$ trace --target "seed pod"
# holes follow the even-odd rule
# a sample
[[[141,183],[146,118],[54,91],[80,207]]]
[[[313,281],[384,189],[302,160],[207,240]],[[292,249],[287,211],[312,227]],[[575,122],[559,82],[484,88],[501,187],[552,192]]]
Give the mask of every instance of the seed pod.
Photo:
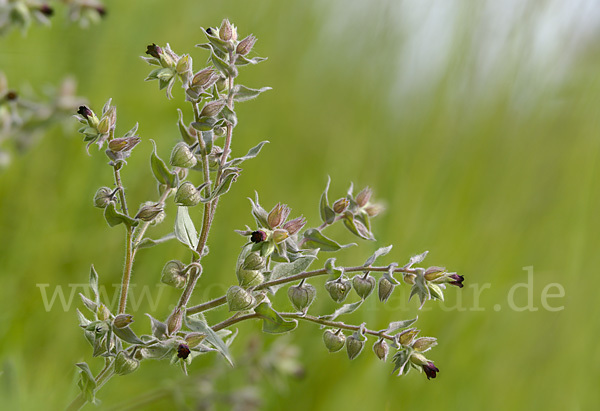
[[[416,339],[412,344],[413,349],[416,351],[420,352],[424,352],[437,345],[437,339],[433,337],[423,337]]]
[[[128,356],[124,351],[120,351],[117,355],[114,362],[114,369],[116,374],[121,375],[125,375],[134,372],[140,365],[139,361],[135,359]]]
[[[185,285],[187,278],[188,277],[182,273],[185,267],[181,261],[175,260],[171,260],[166,263],[162,270],[161,281],[163,283],[172,286],[176,288],[183,288]]]
[[[262,283],[264,279],[262,272],[265,266],[265,259],[256,252],[252,252],[247,255],[243,262],[236,271],[238,282],[241,287],[246,288],[256,286]]]
[[[323,340],[328,351],[332,353],[341,350],[344,346],[346,339],[345,335],[339,329],[338,332],[334,332],[328,328],[323,335]]]
[[[96,192],[94,196],[93,202],[95,207],[100,208],[105,208],[112,199],[111,195],[113,190],[107,187],[100,187]]]
[[[350,336],[346,339],[346,343],[347,353],[350,360],[354,359],[360,354],[363,349],[365,344],[364,339],[361,335],[356,332]]]
[[[314,300],[316,296],[316,289],[312,285],[305,283],[306,284],[291,286],[288,290],[288,296],[292,304],[296,310],[300,311],[304,311],[311,305]]]
[[[213,117],[219,114],[224,107],[225,105],[225,101],[221,100],[217,100],[215,101],[211,101],[205,104],[203,108],[200,113],[200,117]]]
[[[229,308],[229,311],[241,311],[250,309],[254,305],[256,301],[254,297],[250,293],[239,286],[233,286],[228,289],[226,296]]]
[[[352,281],[352,284],[357,294],[364,300],[371,294],[375,287],[376,281],[374,277],[370,275],[364,276],[359,274],[354,277]]]
[[[349,280],[348,280],[341,277],[336,280],[327,281],[325,284],[325,287],[331,297],[335,302],[340,303],[344,301],[352,288]]]
[[[373,346],[373,350],[376,356],[381,360],[385,362],[387,358],[389,351],[389,347],[385,340],[381,337]]]
[[[196,166],[197,160],[189,146],[184,142],[180,142],[176,144],[171,153],[170,159],[170,163],[172,166],[184,168],[190,168]]]
[[[113,321],[113,323],[114,327],[119,328],[123,328],[127,326],[133,322],[133,316],[129,314],[118,314]]]
[[[185,336],[185,340],[188,346],[192,348],[193,348],[197,346],[206,338],[206,334],[198,332],[191,332]]]
[[[200,193],[194,185],[190,182],[183,182],[179,187],[175,195],[175,200],[176,204],[188,207],[193,207],[200,203],[202,197]]]
[[[135,216],[135,218],[144,221],[151,221],[158,217],[161,213],[165,213],[163,209],[158,203],[152,203],[150,202],[143,205]]]
[[[388,300],[392,293],[395,287],[395,285],[390,282],[387,278],[383,277],[381,277],[378,284],[378,294],[380,301],[385,303]]]

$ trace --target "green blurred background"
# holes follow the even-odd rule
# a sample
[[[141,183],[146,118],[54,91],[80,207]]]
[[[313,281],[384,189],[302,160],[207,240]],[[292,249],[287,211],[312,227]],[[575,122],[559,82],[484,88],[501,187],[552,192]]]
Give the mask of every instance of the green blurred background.
[[[176,107],[187,109],[179,87],[169,102],[153,83],[142,82],[150,68],[139,58],[148,43],[169,44],[179,54],[190,52],[198,69],[208,54],[193,46],[204,40],[199,26],[216,26],[225,16],[238,26],[240,35],[252,33],[259,39],[254,51],[270,60],[241,71],[240,82],[251,87],[274,87],[255,101],[238,105],[239,124],[235,131],[234,154],[241,154],[261,140],[270,140],[258,159],[244,164],[244,173],[220,204],[209,244],[211,248],[194,302],[218,296],[234,281],[232,267],[243,240],[232,231],[251,223],[247,198],[257,189],[266,208],[281,200],[318,225],[318,200],[328,175],[332,178],[331,200],[343,196],[351,180],[360,188],[369,184],[388,210],[373,222],[378,244],[369,243],[338,256],[338,264],[361,264],[378,246],[395,245],[385,262],[405,262],[412,255],[429,249],[426,265],[443,265],[466,276],[466,288],[448,290],[445,304],[430,303],[419,313],[416,302],[406,303],[407,289],[398,290],[386,306],[373,299],[346,320],[379,329],[391,321],[418,316],[423,335],[437,336],[440,344],[429,354],[441,371],[434,381],[416,373],[398,378],[367,349],[355,361],[348,361],[345,353],[327,354],[318,327],[304,323],[284,341],[299,348],[304,377],[287,377],[283,389],[261,373],[256,378],[263,409],[314,410],[347,409],[455,409],[466,410],[595,409],[600,360],[597,291],[598,179],[600,64],[598,36],[600,8],[589,1],[286,1],[149,1],[139,2],[107,1],[108,15],[102,23],[83,31],[55,15],[52,29],[34,27],[25,38],[16,33],[0,39],[0,67],[14,88],[28,83],[38,88],[72,73],[79,81],[78,91],[98,111],[110,96],[118,108],[120,133],[139,122],[142,140],[122,174],[133,205],[156,197],[147,162],[153,138],[164,158],[178,137]],[[89,158],[79,136],[56,127],[0,175],[1,409],[62,409],[76,393],[75,362],[88,361],[95,371],[100,368],[76,323],[77,298],[66,312],[57,301],[47,313],[38,284],[49,284],[47,290],[87,282],[90,263],[94,263],[105,287],[119,282],[123,258],[121,228],[110,229],[90,200],[98,187],[111,184],[112,176],[104,155],[94,150]],[[99,393],[104,408],[183,380],[179,369],[164,362],[145,362],[136,374],[110,381]],[[186,259],[185,248],[174,242],[140,252],[134,274],[138,287],[149,286],[154,294],[163,263],[174,258]],[[153,312],[146,301],[138,308],[133,328],[141,334],[149,330],[144,311],[163,319],[179,293],[164,289],[159,309]],[[242,324],[232,352],[239,358],[247,353],[249,340],[260,334],[259,323]],[[234,370],[218,377],[217,387],[224,395],[245,385],[246,371]],[[222,359],[210,355],[191,365],[191,376],[203,375]],[[547,299],[552,312],[542,305],[543,290],[553,282],[550,295],[564,289],[564,296]],[[311,310],[325,313],[335,306],[322,297]],[[334,228],[330,234],[343,242],[355,241],[348,233]],[[258,339],[265,351],[280,338],[266,335]],[[525,267],[533,267],[531,291],[514,286],[529,281]],[[517,307],[536,306],[536,311],[510,309],[510,289]],[[170,404],[164,399],[139,409],[159,409]],[[223,308],[209,315],[212,322],[227,315]],[[283,297],[275,302],[283,311],[291,308]],[[169,232],[162,226],[153,235]]]

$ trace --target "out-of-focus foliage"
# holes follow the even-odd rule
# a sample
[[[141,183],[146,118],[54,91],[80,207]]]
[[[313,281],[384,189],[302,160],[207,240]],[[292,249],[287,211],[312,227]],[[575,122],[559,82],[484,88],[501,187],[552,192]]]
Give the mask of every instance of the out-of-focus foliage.
[[[79,79],[79,93],[98,105],[113,96],[122,124],[140,123],[140,155],[132,159],[123,180],[131,193],[147,175],[151,139],[173,142],[178,138],[176,102],[166,103],[153,84],[143,83],[148,68],[138,57],[149,43],[170,43],[174,49],[188,49],[202,40],[199,27],[227,17],[260,38],[256,52],[270,57],[260,70],[248,70],[244,81],[251,87],[267,83],[274,88],[256,104],[243,105],[233,150],[244,153],[259,140],[272,141],[261,153],[260,164],[249,163],[217,215],[210,247],[222,256],[206,260],[202,282],[223,284],[223,288],[199,288],[192,302],[222,295],[235,278],[235,260],[242,242],[234,230],[250,222],[247,199],[258,186],[264,204],[286,203],[296,210],[312,210],[311,220],[319,217],[314,202],[327,178],[371,186],[387,203],[387,210],[371,228],[383,244],[395,243],[393,259],[430,249],[430,264],[442,263],[469,277],[469,285],[420,318],[419,327],[446,342],[435,349],[441,371],[435,380],[388,376],[389,366],[364,355],[349,363],[344,352],[329,355],[316,328],[306,324],[292,334],[306,376],[288,381],[287,389],[275,389],[271,379],[259,383],[264,409],[355,409],[363,404],[375,409],[415,408],[424,409],[590,409],[596,401],[598,324],[594,320],[600,310],[592,285],[599,259],[597,252],[598,160],[600,125],[598,118],[600,50],[597,44],[600,7],[587,1],[392,1],[214,2],[182,1],[169,3],[147,0],[143,6],[135,2],[107,2],[108,18],[86,30],[60,24],[58,15],[51,28],[31,27],[26,38],[14,31],[1,38],[0,67],[13,86],[55,84],[68,73]],[[109,230],[91,203],[95,190],[111,176],[102,156],[87,157],[78,136],[52,127],[40,142],[20,156],[0,175],[1,375],[1,403],[6,409],[62,408],[75,393],[75,362],[82,360],[89,349],[76,327],[77,284],[85,284],[90,262],[102,272],[109,296],[116,292],[121,270],[121,239]],[[123,383],[113,380],[102,391],[107,407],[180,378],[180,369],[150,362]],[[185,252],[178,244],[166,244],[140,252],[136,276],[140,293],[146,285],[153,298],[176,299],[174,291],[157,289],[163,263]],[[407,289],[397,290],[384,307],[372,298],[359,316],[370,322],[414,317],[418,302],[406,303]],[[224,396],[243,387],[244,374],[233,374],[217,383]],[[346,259],[361,264],[367,256],[348,249]],[[211,359],[189,372],[200,376],[214,364]],[[146,296],[134,313],[154,312]],[[59,297],[50,303],[57,285],[64,291],[66,311]],[[240,325],[247,332],[260,332],[259,322]],[[531,282],[530,292],[514,285]],[[263,341],[268,346],[278,338],[266,336]],[[222,259],[233,262],[229,267],[214,262]],[[551,298],[562,287],[565,296]],[[538,311],[518,310],[529,304]],[[332,200],[345,194],[330,192]],[[140,200],[153,193],[139,192]]]

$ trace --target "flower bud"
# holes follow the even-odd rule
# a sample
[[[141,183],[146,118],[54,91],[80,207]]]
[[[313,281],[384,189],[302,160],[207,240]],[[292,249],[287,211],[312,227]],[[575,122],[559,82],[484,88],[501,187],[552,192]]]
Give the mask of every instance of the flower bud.
[[[109,319],[110,317],[110,312],[106,306],[103,304],[101,302],[97,309],[97,316],[100,321],[105,321]]]
[[[270,211],[268,215],[267,220],[269,227],[273,229],[277,227],[283,223],[288,217],[291,210],[288,206],[283,204],[279,203]]]
[[[267,236],[267,235],[264,231],[258,230],[251,233],[250,241],[256,244],[257,244],[266,240]]]
[[[247,55],[252,49],[257,39],[252,35],[250,35],[245,38],[238,44],[236,49],[236,53],[240,55]]]
[[[132,136],[134,137],[115,138],[108,142],[108,146],[109,150],[115,153],[120,152],[128,152],[132,150],[141,140],[141,138],[136,136]]]
[[[441,277],[445,274],[445,269],[444,267],[440,267],[434,266],[435,267],[430,267],[425,271],[424,276],[427,281],[433,281]]]
[[[100,187],[96,192],[94,196],[93,203],[95,207],[100,208],[105,208],[109,203],[112,199],[112,192],[113,192],[110,188],[106,187]]]
[[[116,374],[121,375],[125,375],[134,372],[140,365],[139,361],[135,359],[128,356],[125,351],[120,351],[117,355],[114,362],[114,369]]]
[[[123,328],[127,326],[133,322],[133,316],[129,314],[118,314],[113,321],[113,323],[114,327],[119,328]]]
[[[360,354],[363,349],[365,344],[364,339],[361,335],[356,332],[349,336],[346,340],[346,347],[348,356],[350,360],[354,359]]]
[[[325,284],[325,287],[331,297],[335,302],[340,303],[344,301],[349,293],[352,287],[350,281],[346,280],[341,277],[336,280],[327,281]]]
[[[256,302],[254,297],[250,293],[239,286],[233,286],[228,289],[226,294],[226,298],[228,303],[229,311],[241,311],[250,309]]]
[[[191,83],[192,87],[201,88],[205,89],[213,85],[217,81],[219,77],[216,73],[214,69],[209,67],[197,72],[192,79]]]
[[[258,254],[258,252],[251,252],[245,258],[241,268],[248,270],[260,270],[264,269],[266,264],[265,259]]]
[[[219,36],[222,40],[227,41],[234,40],[235,42],[235,39],[233,39],[234,29],[228,19],[224,19],[220,27],[219,32]]]
[[[338,214],[342,214],[348,207],[349,205],[349,201],[346,197],[338,199],[335,203],[334,202],[332,209],[333,207],[334,212]]]
[[[403,346],[409,346],[413,341],[416,336],[419,332],[420,331],[415,328],[411,328],[404,331],[403,331],[397,335],[398,339],[398,342]]]
[[[385,210],[384,206],[380,204],[370,204],[365,207],[364,208],[365,213],[366,212],[369,217],[374,217],[376,216]]]
[[[109,118],[105,117],[103,117],[100,121],[97,127],[98,132],[102,134],[107,134],[110,128],[110,122]]]
[[[315,287],[309,284],[305,283],[306,284],[291,286],[288,290],[288,296],[292,304],[296,310],[300,311],[304,311],[311,305],[314,300],[316,296],[316,291]]]
[[[411,273],[406,273],[403,275],[403,279],[406,284],[413,285],[415,284],[415,281],[416,275]]]
[[[49,17],[53,15],[54,13],[54,11],[49,5],[45,4],[41,4],[38,9],[40,13],[47,17]]]
[[[169,317],[167,321],[167,330],[169,335],[175,333],[181,329],[183,321],[183,316],[184,312],[180,308],[176,308],[173,312]]]
[[[346,338],[344,334],[339,329],[336,333],[329,329],[325,331],[323,336],[323,340],[328,351],[332,353],[341,350],[344,346]]]
[[[177,62],[176,66],[176,70],[179,75],[185,75],[192,67],[192,61],[191,57],[187,54],[186,54],[182,56],[181,56]]]
[[[297,233],[303,228],[306,223],[306,218],[305,220],[302,216],[295,219],[289,221],[284,224],[283,224],[282,228],[287,231],[289,235],[293,235]]]
[[[355,200],[359,207],[363,207],[368,203],[370,199],[372,194],[372,190],[368,187],[365,187],[357,196]]]
[[[185,337],[186,344],[191,348],[193,348],[197,346],[206,338],[206,334],[198,332],[190,332],[192,333],[188,333]]]
[[[185,344],[179,344],[177,350],[177,357],[183,359],[187,359],[191,352],[189,346]]]
[[[359,274],[359,275],[354,276],[353,281],[352,279],[352,284],[356,292],[364,301],[367,297],[371,294],[375,287],[376,281],[374,277],[368,274],[365,276]]]
[[[180,142],[176,144],[171,153],[170,159],[170,163],[172,166],[184,168],[190,168],[195,166],[197,162],[196,158],[192,151],[189,147],[185,142]]]
[[[390,282],[387,278],[383,277],[381,277],[378,284],[378,294],[380,301],[385,303],[388,300],[392,293],[395,287],[395,285]]]
[[[145,53],[157,59],[160,59],[160,56],[163,52],[161,48],[154,43],[152,44],[147,46],[147,50]]]
[[[177,204],[183,206],[191,207],[195,206],[200,203],[202,197],[200,193],[194,185],[190,182],[184,182],[178,188],[174,199]]]
[[[171,260],[166,263],[162,270],[161,281],[163,283],[172,286],[176,288],[184,288],[187,278],[183,273],[185,266],[181,261],[175,260]]]
[[[463,286],[464,276],[456,274],[457,273],[452,273],[447,275],[448,277],[451,281],[448,281],[449,284],[457,286],[460,288],[464,287]]]
[[[437,345],[437,339],[433,337],[422,337],[417,339],[412,343],[412,345],[413,349],[419,352],[424,352]]]
[[[6,100],[9,101],[16,101],[18,98],[18,94],[17,92],[13,90],[9,90],[5,95]],[[81,106],[80,108],[81,110],[81,107],[85,107],[86,106]]]
[[[225,101],[221,100],[217,100],[215,101],[211,101],[205,104],[200,113],[200,117],[213,117],[219,114],[224,107],[225,105]]]
[[[282,229],[277,229],[275,230],[274,230],[272,235],[273,241],[277,244],[278,244],[284,241],[289,237],[289,233],[286,230]]]
[[[264,277],[261,271],[265,266],[265,259],[256,252],[253,252],[247,255],[245,259],[236,271],[236,275],[240,286],[246,288],[256,286],[260,284],[264,281]]]
[[[91,118],[95,117],[95,115],[91,109],[90,109],[86,106],[79,106],[77,113],[79,114],[87,120],[91,119]]]
[[[140,209],[134,218],[139,219],[143,221],[151,221],[158,217],[160,213],[164,213],[163,207],[160,207],[158,203],[145,203]]]
[[[420,366],[428,363],[429,361],[426,357],[419,353],[415,352],[413,352],[410,356],[410,361],[414,364]]]
[[[373,350],[376,356],[381,360],[385,362],[387,358],[389,351],[389,347],[386,341],[382,338],[381,337],[373,346]]]

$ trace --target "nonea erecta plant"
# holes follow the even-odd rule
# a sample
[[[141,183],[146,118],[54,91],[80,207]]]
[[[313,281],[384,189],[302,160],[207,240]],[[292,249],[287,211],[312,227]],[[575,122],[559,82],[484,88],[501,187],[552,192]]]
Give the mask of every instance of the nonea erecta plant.
[[[266,59],[253,56],[254,36],[239,38],[235,26],[225,19],[220,26],[203,29],[208,42],[198,45],[209,53],[208,66],[195,69],[190,54],[178,55],[167,45],[149,45],[143,58],[152,68],[146,80],[156,81],[170,99],[174,85],[181,84],[191,109],[188,114],[179,110],[178,130],[182,138],[171,150],[170,158],[162,160],[158,155],[155,141],[150,160],[151,170],[158,188],[157,197],[134,206],[121,178],[121,171],[141,140],[136,126],[123,134],[116,133],[117,111],[110,99],[98,113],[86,106],[81,106],[76,117],[83,125],[80,129],[88,148],[94,144],[104,149],[114,174],[114,185],[97,188],[93,205],[101,209],[109,226],[122,228],[126,237],[125,260],[118,306],[113,313],[99,297],[97,272],[92,265],[90,273],[91,299],[81,295],[87,314],[78,311],[79,324],[92,348],[94,357],[104,357],[104,366],[95,376],[86,363],[79,363],[81,393],[69,406],[76,410],[88,402],[97,402],[96,393],[111,377],[134,373],[145,359],[163,359],[180,366],[185,375],[192,361],[202,361],[205,354],[216,353],[233,366],[235,362],[228,349],[237,334],[232,329],[235,324],[249,320],[260,320],[263,332],[276,334],[291,332],[302,323],[312,323],[328,352],[345,350],[350,361],[371,348],[377,359],[392,362],[392,370],[399,375],[407,374],[412,368],[424,372],[427,378],[435,378],[439,370],[426,353],[438,343],[434,337],[419,337],[419,330],[413,326],[417,319],[400,319],[379,330],[369,328],[367,324],[351,324],[338,320],[341,316],[358,311],[367,298],[377,298],[384,304],[397,287],[410,286],[410,298],[417,295],[421,305],[430,300],[442,300],[446,284],[462,287],[464,277],[440,267],[420,267],[428,252],[411,257],[406,264],[395,263],[377,264],[393,247],[381,247],[361,265],[340,264],[334,257],[317,260],[321,253],[330,255],[355,244],[341,244],[327,236],[326,229],[334,224],[343,225],[362,242],[375,240],[369,222],[383,210],[367,187],[356,194],[351,186],[345,196],[331,203],[328,198],[329,181],[318,202],[321,220],[313,225],[282,202],[264,209],[257,196],[249,201],[249,222],[247,228],[238,231],[240,252],[237,260],[229,263],[231,286],[223,296],[205,302],[192,302],[195,288],[210,285],[202,283],[203,259],[210,258],[208,239],[218,207],[242,171],[241,164],[258,156],[266,141],[260,142],[246,153],[233,153],[234,130],[237,126],[236,103],[254,99],[270,88],[251,88],[237,83],[239,69],[258,64]],[[127,311],[128,291],[138,250],[172,240],[180,242],[191,251],[190,261],[170,260],[153,275],[163,283],[182,291],[169,317],[156,319],[149,315],[149,329],[146,335],[136,335],[130,326],[134,319]],[[167,212],[176,213],[172,234],[156,239],[149,237],[152,227],[162,223]],[[310,309],[317,297],[331,299],[340,306],[332,313],[315,313]],[[220,322],[208,323],[202,313],[224,305]],[[285,307],[274,306],[270,300],[278,291],[287,294],[290,304]]]

